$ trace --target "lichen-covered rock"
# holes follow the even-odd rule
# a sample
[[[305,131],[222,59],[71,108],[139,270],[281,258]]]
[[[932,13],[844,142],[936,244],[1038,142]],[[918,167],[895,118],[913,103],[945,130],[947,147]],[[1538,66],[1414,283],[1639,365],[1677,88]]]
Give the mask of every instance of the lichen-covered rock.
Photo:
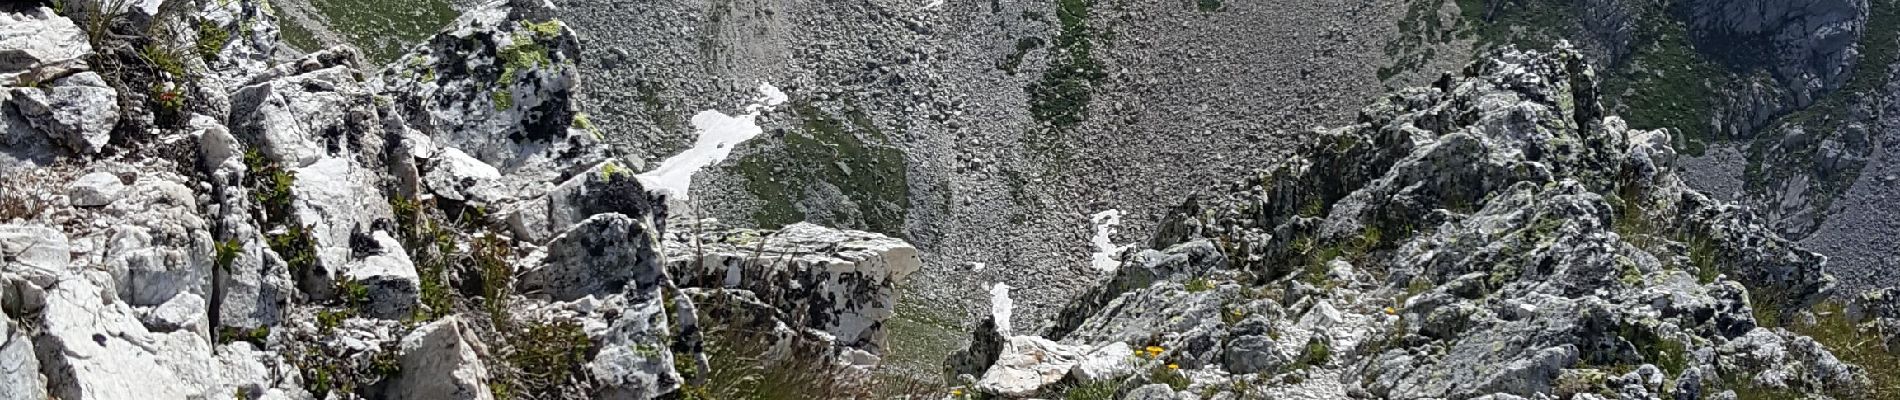
[[[52,80],[46,88],[14,88],[11,102],[32,125],[55,140],[64,144],[76,154],[97,154],[109,141],[111,132],[120,119],[118,93],[94,72],[82,72]]]
[[[582,222],[553,240],[543,249],[526,257],[523,263],[530,267],[520,274],[520,286],[530,292],[542,294],[559,301],[574,300],[585,296],[657,290],[665,274],[657,230],[644,220],[616,213],[596,215]]]
[[[580,53],[577,36],[558,19],[550,3],[539,1],[496,1],[466,12],[445,30],[398,59],[376,76],[380,92],[393,97],[393,103],[418,107],[426,112],[409,117],[411,126],[447,146],[456,148],[510,175],[520,169],[538,168],[545,160],[562,157],[559,152],[596,140],[589,133],[570,129],[576,114],[570,97],[578,84],[577,58]]]
[[[420,278],[415,267],[398,242],[382,230],[370,234],[373,245],[362,258],[352,263],[344,277],[353,289],[362,291],[345,295],[354,296],[360,294],[361,298],[352,300],[364,302],[357,307],[367,316],[375,318],[394,319],[408,318],[418,310],[420,293]]]
[[[589,338],[602,345],[601,351],[584,367],[597,382],[600,399],[651,399],[677,390],[683,382],[680,372],[675,368],[677,356],[670,350],[668,314],[660,296],[658,286],[646,291],[631,291],[625,296],[617,295],[610,297],[602,306],[616,312],[618,317],[611,320],[603,330],[590,333]]]
[[[665,243],[669,271],[684,286],[736,288],[751,291],[762,301],[780,308],[787,315],[803,316],[804,326],[834,335],[838,344],[879,354],[887,337],[882,324],[895,314],[897,287],[922,266],[918,250],[904,241],[873,233],[834,229],[801,222],[773,231],[743,229],[672,235]]]

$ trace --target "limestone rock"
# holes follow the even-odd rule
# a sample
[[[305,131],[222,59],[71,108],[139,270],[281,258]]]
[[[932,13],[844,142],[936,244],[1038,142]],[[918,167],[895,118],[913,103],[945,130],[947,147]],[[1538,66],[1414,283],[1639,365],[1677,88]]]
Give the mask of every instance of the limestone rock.
[[[1084,360],[1089,349],[1085,347],[1063,345],[1035,336],[1017,336],[1009,339],[996,363],[986,371],[976,385],[981,391],[1006,397],[1017,398],[1032,395],[1066,377],[1072,368]]]
[[[80,154],[98,153],[109,141],[111,132],[118,123],[120,116],[118,93],[94,72],[83,72],[54,80],[45,88],[18,88],[13,90],[12,102],[33,126]]]
[[[56,14],[53,9],[41,6],[27,8],[20,12],[0,12],[0,59],[6,60],[0,67],[0,85],[13,86],[23,82],[38,82],[47,77],[60,76],[67,72],[86,68],[83,58],[93,51],[84,31],[69,19]]]
[[[658,289],[666,271],[662,270],[657,230],[642,220],[615,213],[593,216],[549,242],[547,247],[529,255],[522,263],[530,268],[521,273],[518,284],[525,289],[562,301],[577,299],[589,295],[604,295],[627,292],[640,293]]]
[[[402,373],[388,390],[387,395],[399,399],[436,398],[468,400],[493,398],[487,382],[488,374],[474,347],[472,339],[465,336],[465,328],[459,317],[451,316],[420,327],[402,339],[400,359]]]
[[[150,330],[154,332],[168,332],[180,330],[199,332],[207,328],[207,303],[202,297],[191,293],[181,293],[163,304],[157,307],[142,311],[139,316],[143,324]]]
[[[575,118],[570,96],[578,83],[577,58],[580,52],[577,36],[558,19],[551,3],[530,1],[493,2],[468,11],[449,25],[450,29],[419,45],[377,74],[376,85],[397,104],[417,104],[425,107],[427,118],[416,118],[411,126],[448,147],[456,148],[506,174],[535,167],[577,144],[570,142],[594,140],[589,133],[569,129]]]
[[[188,352],[188,347],[155,347],[164,345],[137,320],[131,307],[117,298],[109,289],[109,276],[96,273],[82,275],[66,275],[47,293],[47,304],[40,317],[42,333],[35,343],[48,378],[50,394],[63,399],[123,399],[184,398],[196,392],[170,363],[153,351]],[[137,377],[141,385],[125,385],[132,377]]]
[[[13,287],[4,287],[6,303],[14,308],[25,304],[20,296],[40,292],[53,284],[59,275],[65,273],[72,260],[70,243],[64,233],[54,228],[30,225],[0,225],[0,253],[9,256],[4,259],[4,269],[0,269],[0,281]]]
[[[650,399],[675,391],[683,381],[675,366],[675,356],[668,346],[669,318],[659,296],[658,286],[644,290],[629,290],[629,294],[610,296],[602,308],[618,311],[618,318],[611,320],[599,333],[590,333],[590,338],[602,345],[601,350],[585,367],[598,383],[601,398],[619,400]]]
[[[665,243],[670,273],[685,286],[720,287],[750,290],[766,303],[779,307],[786,315],[803,315],[806,326],[834,335],[840,344],[879,354],[886,338],[882,323],[894,314],[898,286],[921,267],[918,250],[904,241],[869,232],[833,229],[802,222],[776,231],[740,230],[671,236]]]
[[[92,207],[108,205],[122,197],[126,187],[117,175],[106,172],[95,172],[80,177],[69,191],[68,196],[74,206],[83,207]]]
[[[354,285],[360,285],[363,298],[354,300],[366,301],[358,307],[370,318],[401,319],[411,316],[419,307],[420,289],[420,278],[415,267],[396,240],[383,231],[377,231],[371,234],[375,248],[370,250],[371,254],[353,263],[344,277]],[[351,297],[356,294],[344,294]]]
[[[0,315],[0,400],[39,400],[47,398],[45,377],[41,374],[31,338],[25,332],[17,331],[12,327],[12,321],[6,316]]]

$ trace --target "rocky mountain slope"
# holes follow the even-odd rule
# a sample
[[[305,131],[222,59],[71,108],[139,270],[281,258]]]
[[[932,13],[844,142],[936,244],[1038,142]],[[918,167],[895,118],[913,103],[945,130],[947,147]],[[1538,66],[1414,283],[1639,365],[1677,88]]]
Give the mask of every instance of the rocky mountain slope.
[[[1384,74],[1434,73],[1436,68],[1415,68],[1422,63],[1465,59],[1468,49],[1508,45],[1543,47],[1563,38],[1578,43],[1604,73],[1605,103],[1639,129],[1674,129],[1678,147],[1687,151],[1682,166],[1692,187],[1760,209],[1773,227],[1789,237],[1834,256],[1845,285],[1858,289],[1893,285],[1890,246],[1871,245],[1868,238],[1894,235],[1897,221],[1875,199],[1893,196],[1892,166],[1886,151],[1894,143],[1896,99],[1900,51],[1900,3],[1882,0],[1764,1],[1689,0],[1656,2],[1610,1],[1423,1],[1408,1],[1408,17],[1400,21],[1401,37],[1385,49],[1396,58]]]
[[[1475,1],[1255,2],[1000,1],[967,3],[897,0],[822,2],[522,0],[414,2],[212,0],[62,1],[0,7],[0,188],[0,398],[1078,398],[1895,398],[1900,302],[1878,272],[1891,179],[1880,179],[1895,81],[1866,67],[1885,63],[1887,1],[1597,3],[1529,10],[1583,11],[1583,20]],[[1719,49],[1775,52],[1777,59],[1700,76]],[[1685,97],[1759,106],[1746,110],[1680,102]],[[1751,134],[1750,158],[1723,142]],[[1687,127],[1704,116],[1726,139]]]
[[[635,167],[610,155],[576,108],[578,38],[540,1],[500,1],[477,7],[385,67],[367,66],[350,46],[295,56],[278,45],[278,15],[263,1],[168,2],[157,8],[9,5],[0,10],[0,51],[10,54],[0,95],[0,256],[0,399],[365,398],[734,398],[774,389],[783,371],[806,371],[815,391],[847,387],[905,389],[868,374],[883,353],[897,287],[921,266],[915,247],[883,235],[799,223],[772,230],[725,228],[715,221],[672,218],[665,197],[645,190]]]
[[[1900,358],[1885,348],[1897,337],[1878,327],[1893,326],[1891,296],[1875,291],[1846,302],[1829,298],[1837,286],[1825,258],[1779,236],[1755,213],[1692,190],[1676,172],[1677,154],[1666,131],[1631,129],[1599,101],[1599,80],[1580,52],[1561,47],[1551,52],[1509,50],[1496,53],[1426,87],[1398,90],[1364,109],[1355,125],[1315,131],[1301,154],[1233,184],[1221,195],[1189,201],[1175,211],[1146,249],[1127,253],[1117,273],[1065,308],[1049,330],[1011,331],[1003,308],[946,367],[976,393],[1006,397],[1162,399],[1239,398],[1678,398],[1894,398],[1900,390],[1889,369]]]

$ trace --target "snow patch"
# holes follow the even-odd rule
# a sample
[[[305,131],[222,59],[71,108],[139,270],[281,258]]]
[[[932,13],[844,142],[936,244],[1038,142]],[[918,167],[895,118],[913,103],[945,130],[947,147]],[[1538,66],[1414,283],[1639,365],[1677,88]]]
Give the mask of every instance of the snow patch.
[[[1112,242],[1111,236],[1117,232],[1116,228],[1121,222],[1122,211],[1115,209],[1111,209],[1093,214],[1091,220],[1095,227],[1095,233],[1092,239],[1092,243],[1096,250],[1092,255],[1091,264],[1094,268],[1106,272],[1114,272],[1120,265],[1119,255],[1130,245],[1117,245]]]
[[[1007,284],[999,282],[992,286],[990,290],[991,296],[992,316],[994,321],[1001,336],[1006,337],[1010,336],[1011,332],[1011,326],[1010,321],[1013,310],[1013,301],[1008,295],[1010,288]]]
[[[677,199],[684,199],[688,196],[692,175],[705,166],[716,164],[726,159],[737,145],[764,132],[756,122],[759,115],[788,100],[789,96],[771,84],[762,82],[758,89],[761,94],[753,103],[744,107],[745,113],[737,116],[728,115],[716,110],[701,111],[692,117],[691,122],[697,133],[697,139],[692,147],[666,159],[655,168],[637,176],[646,188],[664,192]]]
[[[940,8],[944,4],[945,0],[931,0],[921,9],[928,10],[932,10]]]

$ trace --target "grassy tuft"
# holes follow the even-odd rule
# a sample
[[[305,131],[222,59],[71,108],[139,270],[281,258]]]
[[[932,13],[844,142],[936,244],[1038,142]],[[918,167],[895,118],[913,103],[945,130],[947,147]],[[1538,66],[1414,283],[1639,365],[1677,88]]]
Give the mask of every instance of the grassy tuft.
[[[196,47],[199,54],[206,62],[215,61],[220,51],[230,42],[230,32],[210,21],[206,20],[199,23]]]

